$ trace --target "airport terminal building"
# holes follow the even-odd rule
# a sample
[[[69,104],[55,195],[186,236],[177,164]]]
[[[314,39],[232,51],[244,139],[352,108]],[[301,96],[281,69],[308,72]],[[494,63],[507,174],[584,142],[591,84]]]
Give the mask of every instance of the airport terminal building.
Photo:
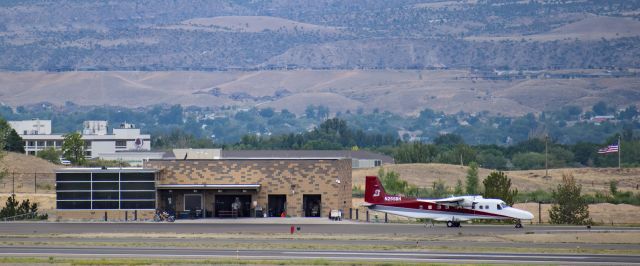
[[[268,216],[275,217],[289,216],[296,217],[328,217],[331,210],[347,210],[351,207],[352,171],[352,160],[347,158],[222,158],[220,159],[154,159],[145,161],[143,168],[73,168],[61,169],[56,172],[57,216],[58,220],[77,219],[111,220],[142,219],[150,219],[156,209],[173,211],[178,219]]]

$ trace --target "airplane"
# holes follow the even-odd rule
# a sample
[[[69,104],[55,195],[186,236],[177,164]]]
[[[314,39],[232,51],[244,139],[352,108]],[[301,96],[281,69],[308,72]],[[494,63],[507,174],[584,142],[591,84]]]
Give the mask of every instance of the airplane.
[[[516,221],[515,228],[522,228],[521,220],[530,220],[535,217],[530,212],[508,206],[505,202],[499,199],[486,199],[481,196],[453,196],[448,198],[436,199],[425,199],[411,198],[398,195],[387,195],[378,177],[374,176],[367,176],[365,188],[365,202],[363,205],[372,210],[413,218],[429,219],[446,222],[447,227],[460,227],[460,222],[475,219],[487,219],[508,220],[512,219]]]

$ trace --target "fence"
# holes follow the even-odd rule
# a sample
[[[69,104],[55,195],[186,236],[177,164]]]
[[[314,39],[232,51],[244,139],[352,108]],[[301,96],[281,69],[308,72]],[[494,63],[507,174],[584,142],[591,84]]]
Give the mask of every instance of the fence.
[[[27,193],[31,194],[36,193],[55,193],[55,173],[25,173],[9,172],[0,178],[0,193],[9,193],[16,194]]]

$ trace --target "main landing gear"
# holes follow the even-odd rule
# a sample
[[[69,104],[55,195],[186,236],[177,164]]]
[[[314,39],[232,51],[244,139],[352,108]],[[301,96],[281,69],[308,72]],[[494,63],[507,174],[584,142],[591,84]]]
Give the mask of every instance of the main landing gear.
[[[447,227],[459,227],[461,226],[460,223],[461,222],[455,221],[447,221]]]

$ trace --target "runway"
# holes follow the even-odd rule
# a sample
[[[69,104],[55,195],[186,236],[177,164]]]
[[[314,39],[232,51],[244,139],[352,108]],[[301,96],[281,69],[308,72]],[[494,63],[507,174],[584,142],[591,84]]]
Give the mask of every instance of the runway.
[[[551,226],[527,225],[522,229],[517,229],[510,225],[470,225],[464,224],[459,228],[448,228],[440,223],[433,227],[416,224],[386,224],[382,223],[374,224],[370,223],[314,224],[251,224],[223,223],[162,223],[140,222],[118,223],[109,222],[75,223],[31,222],[0,223],[0,235],[33,234],[71,234],[94,233],[194,233],[288,233],[291,225],[299,226],[301,233],[354,235],[379,234],[412,235],[431,235],[464,234],[476,235],[495,234],[555,233],[598,232],[640,232],[640,227],[623,227],[595,226],[589,229],[584,226]]]
[[[348,261],[384,261],[438,263],[501,263],[512,264],[525,263],[580,264],[612,265],[617,264],[631,265],[640,263],[640,256],[628,255],[600,255],[578,254],[538,254],[516,253],[485,253],[481,254],[461,253],[426,252],[397,252],[375,251],[340,251],[286,250],[224,250],[173,248],[141,248],[133,247],[121,248],[101,247],[97,248],[87,247],[72,247],[68,248],[52,247],[0,247],[0,256],[54,257],[80,257],[103,258],[130,257],[135,258],[184,259],[220,258],[244,260],[263,260],[318,259]]]

